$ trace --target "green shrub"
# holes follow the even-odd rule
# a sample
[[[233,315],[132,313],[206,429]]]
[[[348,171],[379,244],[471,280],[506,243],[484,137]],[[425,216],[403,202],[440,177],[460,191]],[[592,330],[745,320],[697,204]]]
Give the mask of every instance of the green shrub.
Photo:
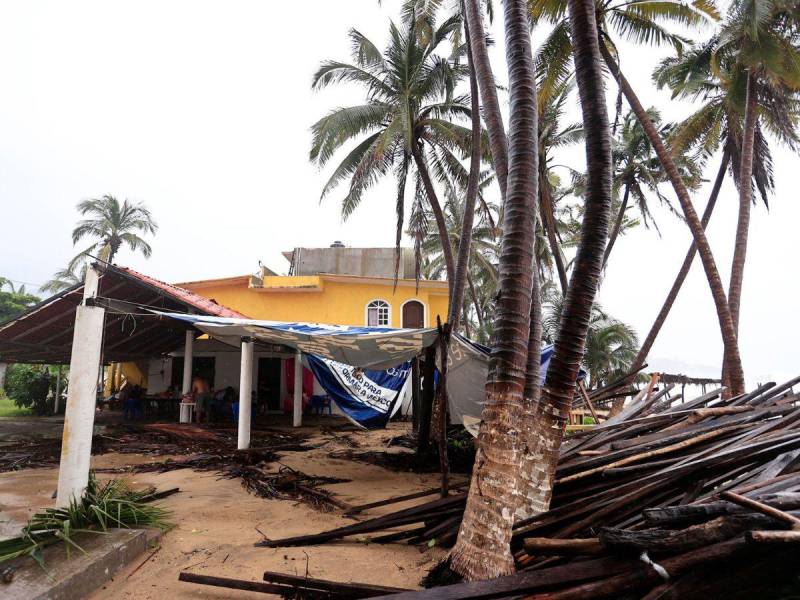
[[[22,408],[30,408],[35,415],[51,414],[53,410],[53,399],[50,394],[51,388],[55,383],[55,378],[51,376],[47,367],[42,365],[12,364],[7,369],[4,388],[7,396],[13,400],[16,405]]]

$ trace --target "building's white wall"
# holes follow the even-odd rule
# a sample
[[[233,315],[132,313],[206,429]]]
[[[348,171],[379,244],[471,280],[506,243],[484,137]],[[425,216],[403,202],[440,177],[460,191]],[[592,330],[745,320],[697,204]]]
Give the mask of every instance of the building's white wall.
[[[147,394],[158,394],[167,390],[170,384],[172,369],[172,357],[168,357],[157,359],[151,359],[149,363],[147,383],[148,383]]]

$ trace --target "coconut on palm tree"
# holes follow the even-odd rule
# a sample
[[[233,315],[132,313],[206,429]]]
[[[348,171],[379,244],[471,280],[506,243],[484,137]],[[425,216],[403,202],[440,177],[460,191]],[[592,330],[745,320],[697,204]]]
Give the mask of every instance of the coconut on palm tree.
[[[400,28],[392,22],[390,29],[390,39],[384,52],[358,31],[351,29],[352,63],[325,61],[313,77],[312,88],[317,90],[336,83],[350,83],[362,86],[366,94],[365,104],[334,109],[312,126],[311,161],[324,168],[344,145],[351,141],[357,142],[336,167],[322,191],[323,198],[343,182],[348,181],[348,190],[342,201],[342,214],[345,219],[358,207],[365,192],[383,176],[394,174],[397,181],[397,242],[399,246],[404,219],[406,184],[410,175],[417,177],[416,187],[430,208],[443,240],[447,240],[447,230],[443,212],[435,187],[435,180],[448,176],[467,182],[468,174],[460,160],[471,153],[471,129],[456,122],[471,119],[470,97],[456,94],[457,85],[469,74],[466,65],[458,59],[463,52],[457,50],[453,58],[442,57],[436,50],[461,27],[460,16],[454,16],[437,25],[432,23],[430,35],[421,36],[417,30],[419,20],[407,19]],[[443,247],[449,282],[453,277],[455,266],[452,248],[446,243]]]
[[[105,195],[99,198],[82,201],[77,206],[79,213],[86,218],[78,222],[72,233],[72,240],[74,245],[85,238],[93,238],[95,241],[71,260],[66,270],[72,272],[89,257],[95,256],[104,262],[111,264],[122,246],[126,246],[134,252],[138,251],[148,258],[152,252],[151,246],[142,236],[146,234],[154,235],[159,228],[145,204],[132,202],[126,199],[121,203],[113,195]]]

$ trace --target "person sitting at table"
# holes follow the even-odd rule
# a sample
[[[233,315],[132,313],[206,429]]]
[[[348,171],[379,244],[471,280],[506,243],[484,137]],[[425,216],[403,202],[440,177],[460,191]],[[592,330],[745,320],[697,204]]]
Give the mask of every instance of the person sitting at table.
[[[204,416],[208,423],[212,399],[211,388],[206,380],[199,376],[194,378],[192,383],[191,394],[196,405],[197,417],[197,423],[202,422]]]

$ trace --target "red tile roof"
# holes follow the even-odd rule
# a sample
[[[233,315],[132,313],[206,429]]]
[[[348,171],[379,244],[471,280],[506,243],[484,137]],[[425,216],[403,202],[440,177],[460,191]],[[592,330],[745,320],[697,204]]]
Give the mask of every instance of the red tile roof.
[[[208,315],[230,318],[248,318],[247,316],[234,310],[219,304],[213,300],[183,288],[167,283],[143,274],[129,268],[115,265],[113,268],[160,290],[194,307]]]

